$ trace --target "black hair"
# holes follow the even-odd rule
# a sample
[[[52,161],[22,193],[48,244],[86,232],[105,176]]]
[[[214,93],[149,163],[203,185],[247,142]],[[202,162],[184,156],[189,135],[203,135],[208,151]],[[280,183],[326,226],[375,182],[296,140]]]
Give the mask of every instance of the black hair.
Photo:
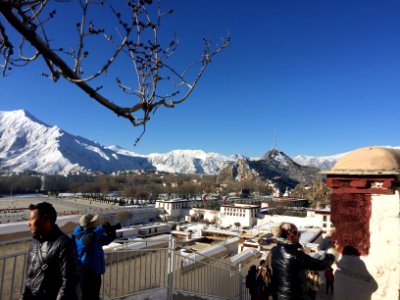
[[[252,264],[254,265],[251,265],[248,271],[249,273],[252,272],[256,272],[257,270],[257,269],[256,265]]]
[[[29,209],[32,210],[38,210],[38,213],[41,218],[45,216],[47,216],[53,224],[56,222],[57,217],[57,213],[52,204],[45,202],[41,202],[43,203],[34,204],[30,204]]]
[[[343,248],[342,253],[343,255],[347,255],[360,256],[360,253],[358,249],[349,245],[347,245]]]

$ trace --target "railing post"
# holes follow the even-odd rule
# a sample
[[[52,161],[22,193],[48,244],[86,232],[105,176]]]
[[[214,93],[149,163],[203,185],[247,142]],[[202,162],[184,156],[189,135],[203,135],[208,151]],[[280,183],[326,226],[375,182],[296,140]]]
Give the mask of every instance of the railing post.
[[[242,266],[239,262],[239,277],[238,275],[239,279],[239,299],[243,299],[243,285],[242,272],[241,274],[242,268]]]
[[[173,298],[173,280],[174,262],[175,242],[175,241],[172,235],[169,236],[168,256],[168,285],[167,289],[168,295],[167,299],[170,300],[174,299]]]

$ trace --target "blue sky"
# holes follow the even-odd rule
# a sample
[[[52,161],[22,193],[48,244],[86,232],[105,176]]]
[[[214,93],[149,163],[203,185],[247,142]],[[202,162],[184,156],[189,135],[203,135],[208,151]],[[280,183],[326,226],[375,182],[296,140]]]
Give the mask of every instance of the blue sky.
[[[134,141],[141,131],[93,101],[75,86],[64,81],[54,83],[38,75],[44,68],[41,63],[16,69],[6,78],[0,78],[0,110],[26,109],[37,118],[50,125],[56,125],[72,134],[92,139],[104,145],[118,145],[142,154],[157,152],[163,153],[176,149],[196,149],[228,155],[240,154],[252,157],[262,155],[273,146],[275,127],[277,148],[290,155],[332,155],[371,145],[400,146],[400,120],[398,115],[400,104],[400,1],[394,0],[371,1],[343,0],[331,1],[311,0],[307,1],[265,0],[174,0],[163,3],[176,10],[164,22],[163,32],[168,38],[175,33],[181,42],[174,59],[179,68],[200,57],[203,34],[216,40],[230,31],[232,39],[230,46],[213,60],[196,89],[188,100],[174,109],[159,108],[148,125],[146,133],[137,147],[133,147]],[[114,84],[110,75],[104,85]]]

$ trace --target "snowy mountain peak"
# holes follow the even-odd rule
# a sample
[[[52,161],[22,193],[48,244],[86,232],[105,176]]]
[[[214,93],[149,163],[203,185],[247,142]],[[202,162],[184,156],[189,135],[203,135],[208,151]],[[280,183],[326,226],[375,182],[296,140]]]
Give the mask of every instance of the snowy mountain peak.
[[[64,131],[57,126],[50,126],[38,120],[28,112],[24,110],[16,110],[14,111],[0,111],[0,173],[17,173],[31,171],[40,173],[57,174],[64,174],[80,172],[99,172],[110,173],[116,171],[134,170],[159,171],[190,174],[216,174],[228,164],[243,160],[258,164],[264,165],[291,167],[295,164],[315,167],[321,169],[331,169],[337,160],[346,153],[330,156],[320,157],[302,156],[297,156],[292,159],[281,151],[274,149],[267,152],[262,158],[250,159],[238,154],[229,157],[216,153],[199,150],[174,150],[164,154],[155,153],[147,155],[141,155],[118,146],[105,147],[98,143],[82,137],[72,135]]]
[[[212,174],[218,173],[224,163],[232,159],[216,153],[207,153],[201,150],[175,150],[165,154],[159,154],[141,155],[118,146],[105,147],[96,142],[77,136],[72,135],[62,130],[57,126],[50,126],[40,121],[24,110],[0,112],[0,172],[19,173],[29,171],[52,174],[67,174],[73,172],[101,172],[110,173],[116,171],[134,170],[163,171],[178,173],[189,173]]]
[[[48,126],[47,124],[37,119],[27,111],[22,109],[18,110],[12,111],[0,111],[0,122],[1,124],[5,124],[6,122],[10,124],[16,123],[20,123],[33,122],[39,124],[39,125]]]
[[[293,160],[283,152],[276,149],[270,149],[263,157],[263,159],[268,160],[272,160],[284,165],[288,165],[289,162],[293,162]]]
[[[96,172],[100,171],[109,173],[114,171],[132,169],[154,169],[146,160],[140,157],[130,157],[116,153],[113,151],[104,147],[97,143],[84,138],[72,135],[62,130],[56,126],[51,127],[40,121],[24,110],[17,110],[8,112],[0,112],[0,171],[16,173],[29,171],[41,173],[56,174],[64,174],[89,171]]]
[[[318,168],[322,170],[329,170],[335,165],[336,161],[346,154],[347,153],[341,153],[343,154],[339,154],[330,156],[326,156],[314,157],[312,156],[300,155],[293,157],[293,160],[299,164]]]
[[[201,150],[174,150],[164,154],[153,153],[148,156],[149,161],[160,171],[179,173],[200,174],[217,174],[226,162],[232,161],[232,159],[216,153],[211,152],[207,153]]]

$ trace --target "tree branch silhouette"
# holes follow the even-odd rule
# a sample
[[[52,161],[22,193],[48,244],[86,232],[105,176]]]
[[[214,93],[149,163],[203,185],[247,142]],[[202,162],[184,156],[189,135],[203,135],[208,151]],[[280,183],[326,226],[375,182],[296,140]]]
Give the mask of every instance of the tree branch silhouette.
[[[62,78],[77,86],[91,98],[117,115],[130,121],[133,126],[142,126],[143,130],[136,140],[135,145],[139,142],[145,131],[151,115],[160,107],[173,108],[187,100],[213,58],[230,44],[230,33],[215,46],[209,39],[203,38],[203,51],[201,57],[190,65],[182,72],[167,62],[176,53],[179,40],[174,36],[164,47],[160,42],[160,29],[163,18],[173,13],[172,9],[162,11],[161,1],[144,0],[126,1],[123,8],[119,3],[105,0],[81,0],[77,2],[69,0],[0,0],[0,46],[2,75],[6,76],[11,73],[14,67],[25,66],[41,57],[45,63],[48,73],[42,71],[42,75],[51,79],[55,82]],[[57,18],[57,11],[64,11],[67,5],[77,5],[74,10],[79,12],[79,21],[75,23],[75,30],[78,38],[75,47],[69,49],[55,44],[57,39],[62,40],[65,35],[61,31],[52,37],[51,22]],[[118,68],[118,75],[122,64],[123,69],[130,67],[136,78],[135,83],[125,82],[119,75],[115,77],[115,83],[121,92],[130,96],[130,105],[122,105],[122,101],[118,95],[112,98],[101,92],[103,85],[96,86],[97,82],[105,77],[112,68]],[[97,58],[89,59],[99,45],[110,49],[101,63]],[[106,19],[114,18],[113,29],[99,25]],[[97,69],[86,75],[89,65],[95,65]],[[102,15],[101,19],[91,11],[101,11]],[[168,82],[168,89],[163,82]],[[127,58],[130,64],[124,63]]]

